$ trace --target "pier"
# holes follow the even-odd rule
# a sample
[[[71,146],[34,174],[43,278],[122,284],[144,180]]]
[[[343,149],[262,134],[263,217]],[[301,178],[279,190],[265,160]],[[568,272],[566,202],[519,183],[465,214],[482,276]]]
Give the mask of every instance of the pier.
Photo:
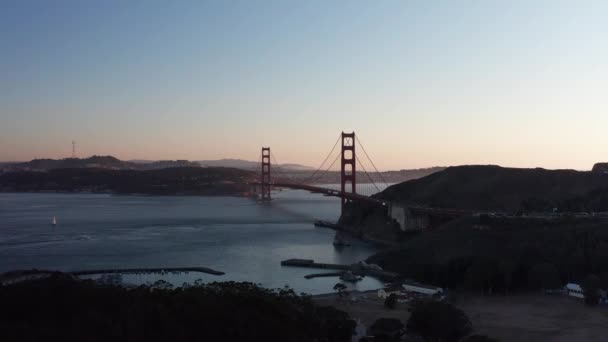
[[[77,276],[100,274],[110,274],[114,273],[125,274],[150,273],[156,273],[179,272],[195,272],[211,274],[217,276],[226,274],[223,272],[204,267],[177,267],[175,268],[142,268],[120,269],[111,269],[89,270],[83,270],[70,272],[66,272],[72,275]]]
[[[318,273],[306,275],[304,277],[307,279],[311,279],[321,277],[337,277],[345,273],[343,272],[330,272],[328,273]]]
[[[284,266],[300,267],[324,269],[331,269],[345,271],[351,271],[353,274],[360,275],[370,276],[382,279],[392,280],[397,278],[399,274],[394,272],[372,269],[362,267],[358,264],[349,265],[341,264],[317,263],[310,259],[289,259],[281,261],[281,265]],[[312,274],[305,277],[308,279],[325,276],[340,275],[341,272],[337,273]]]

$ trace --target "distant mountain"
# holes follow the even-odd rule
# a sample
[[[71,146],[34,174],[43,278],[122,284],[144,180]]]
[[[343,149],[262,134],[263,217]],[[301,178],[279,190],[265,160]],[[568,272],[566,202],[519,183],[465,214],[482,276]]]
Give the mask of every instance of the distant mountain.
[[[56,160],[54,159],[35,159],[31,161],[12,164],[10,168],[16,171],[22,170],[45,171],[59,169],[99,168],[101,169],[128,170],[149,170],[170,168],[183,167],[201,167],[198,163],[185,160],[172,160],[150,161],[136,160],[138,161],[123,161],[111,156],[93,156],[86,158],[68,158]]]
[[[358,184],[367,183],[371,183],[370,176],[375,184],[393,184],[403,182],[409,180],[420,178],[445,169],[445,167],[432,167],[426,168],[405,170],[380,172],[380,174],[374,172],[369,175],[364,171],[357,171],[356,176]],[[307,183],[311,182],[319,184],[340,184],[341,171],[314,172],[311,168],[307,170],[287,169],[282,167],[281,172],[275,173],[275,177],[283,178],[284,176],[287,180],[299,182],[302,181]]]
[[[72,168],[94,168],[117,169],[132,169],[136,166],[128,162],[122,161],[112,156],[92,156],[92,157],[80,159],[81,158],[68,158],[56,160],[54,159],[35,159],[31,161],[22,163],[14,164],[13,167],[17,169],[32,170],[46,170]]]
[[[197,162],[204,167],[227,167],[243,169],[248,170],[254,170],[260,167],[260,163],[258,162],[239,159],[222,159],[218,160],[201,160]],[[312,170],[314,168],[298,164],[280,164],[279,167],[286,170],[301,171],[308,170]]]
[[[178,160],[132,160],[124,161],[111,156],[93,156],[86,158],[45,159],[35,159],[29,162],[9,163],[0,163],[0,172],[31,171],[46,171],[58,169],[87,168],[94,168],[124,170],[153,170],[170,168],[199,167],[213,168],[218,167],[233,168],[250,171],[260,170],[260,162],[238,159],[203,160],[198,161]],[[313,167],[292,163],[277,165],[272,164],[273,178],[284,178],[289,181],[303,181],[310,182],[313,175],[313,182],[321,184],[336,184],[340,182],[340,171],[315,172]],[[390,184],[397,183],[426,176],[435,172],[443,170],[445,167],[433,167],[429,168],[382,172],[382,177],[377,174],[372,175],[375,182],[379,184],[385,181]],[[357,173],[358,183],[368,183],[370,178],[360,169]]]
[[[253,172],[239,169],[223,168],[183,167],[144,170],[111,169],[105,168],[62,168],[40,171],[24,170],[0,174],[0,192],[91,192],[137,194],[179,195],[203,195],[207,196],[226,195],[242,195],[249,191],[248,183],[254,176]]]

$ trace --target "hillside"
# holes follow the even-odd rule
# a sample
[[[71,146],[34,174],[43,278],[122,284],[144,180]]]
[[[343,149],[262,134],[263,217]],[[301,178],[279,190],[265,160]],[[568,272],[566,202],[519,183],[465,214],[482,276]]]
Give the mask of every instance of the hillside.
[[[57,272],[50,277],[0,287],[0,298],[3,308],[0,312],[0,336],[3,341],[148,341],[279,341],[292,342],[315,341],[350,341],[356,325],[345,312],[329,307],[318,307],[309,297],[296,295],[294,291],[288,288],[272,290],[262,288],[252,283],[226,282],[188,285],[175,289],[170,288],[163,280],[149,286],[140,286],[132,289],[95,283],[90,280],[81,281]]]
[[[245,183],[252,178],[252,172],[237,169],[225,168],[203,168],[185,167],[143,171],[137,170],[115,170],[95,168],[85,168],[55,169],[47,171],[22,171],[7,173],[0,175],[0,191],[23,192],[57,191],[62,192],[97,192],[130,193],[169,195],[185,194],[200,195],[238,195],[249,190]]]
[[[368,262],[375,263],[387,270],[398,272],[407,277],[451,288],[465,287],[490,293],[495,292],[524,291],[541,288],[557,288],[570,281],[578,282],[591,273],[599,275],[608,284],[608,241],[607,219],[599,218],[582,218],[564,217],[556,219],[470,217],[454,221],[438,229],[413,235],[397,248],[383,251],[369,258]]]
[[[592,172],[601,173],[608,173],[608,163],[597,163],[593,166],[592,171]]]
[[[120,169],[131,169],[136,167],[131,163],[122,161],[112,156],[93,156],[86,158],[45,159],[35,159],[28,162],[15,164],[14,167],[19,169],[42,170],[73,168],[84,168],[88,167],[97,168]]]
[[[464,166],[450,167],[422,178],[405,182],[391,186],[377,196],[392,201],[426,206],[475,210],[514,212],[521,211],[534,212],[549,211],[556,207],[560,211],[608,211],[608,175],[595,172],[585,172],[570,170],[557,170],[513,168],[507,168],[489,165],[490,166]]]

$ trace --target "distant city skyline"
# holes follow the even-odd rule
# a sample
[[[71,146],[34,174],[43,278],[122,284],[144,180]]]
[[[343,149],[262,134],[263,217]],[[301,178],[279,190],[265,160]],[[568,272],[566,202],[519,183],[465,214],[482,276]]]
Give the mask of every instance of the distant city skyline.
[[[72,140],[77,142],[76,156],[111,155],[123,160],[142,159],[154,160],[173,159],[204,160],[228,158],[256,160],[262,146],[270,146],[280,163],[296,163],[317,168],[341,132],[355,131],[381,170],[392,170],[470,164],[496,164],[500,166],[589,169],[597,162],[608,161],[608,43],[608,1],[301,1],[60,1],[5,1],[0,8],[0,161],[25,161],[37,158],[66,158],[72,155]]]

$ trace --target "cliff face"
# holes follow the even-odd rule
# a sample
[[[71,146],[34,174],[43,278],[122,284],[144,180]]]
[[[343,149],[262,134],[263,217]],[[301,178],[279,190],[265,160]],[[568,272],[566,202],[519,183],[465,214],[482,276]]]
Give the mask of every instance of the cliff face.
[[[394,221],[387,217],[385,209],[360,203],[350,203],[345,209],[339,220],[339,224],[343,227],[346,232],[365,240],[391,245],[397,244],[402,237],[403,232],[399,228],[398,224]]]
[[[596,163],[593,167],[592,172],[599,173],[608,173],[608,163]]]

